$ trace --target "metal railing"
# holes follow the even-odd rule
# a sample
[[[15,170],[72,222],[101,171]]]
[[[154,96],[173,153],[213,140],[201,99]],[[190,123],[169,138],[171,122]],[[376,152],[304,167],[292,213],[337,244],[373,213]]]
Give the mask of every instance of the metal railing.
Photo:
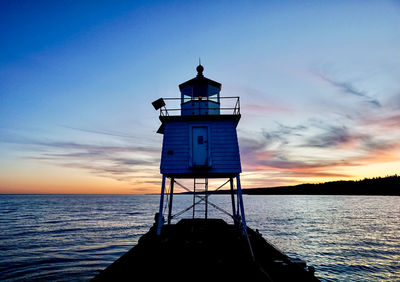
[[[160,116],[180,116],[182,110],[181,106],[186,103],[196,101],[212,102],[219,106],[219,115],[240,115],[240,97],[236,96],[235,97],[219,97],[220,102],[217,102],[216,99],[206,99],[209,97],[204,97],[200,99],[196,97],[192,98],[185,98],[183,104],[181,98],[164,98],[166,105],[160,109]],[[195,110],[201,112],[209,110],[214,110],[217,108],[210,107],[206,107],[196,106]],[[203,115],[208,115],[206,114],[200,114]]]

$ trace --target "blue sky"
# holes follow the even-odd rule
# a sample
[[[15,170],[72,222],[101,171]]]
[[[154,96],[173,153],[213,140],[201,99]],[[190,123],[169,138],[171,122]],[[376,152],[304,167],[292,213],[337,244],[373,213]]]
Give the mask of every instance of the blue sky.
[[[398,126],[400,122],[400,1],[99,1],[1,1],[0,10],[0,192],[76,192],[139,193],[157,190],[160,182],[159,163],[162,136],[155,134],[160,122],[150,103],[160,97],[178,97],[178,84],[193,77],[200,56],[207,77],[222,83],[222,96],[241,96],[243,116],[238,128],[243,168],[243,185],[249,187],[261,187],[341,179],[353,179],[397,173],[400,162]]]

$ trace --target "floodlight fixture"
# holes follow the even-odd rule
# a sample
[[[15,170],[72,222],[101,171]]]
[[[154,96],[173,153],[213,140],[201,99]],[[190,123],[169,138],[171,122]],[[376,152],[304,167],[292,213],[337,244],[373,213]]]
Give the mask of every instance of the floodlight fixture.
[[[155,109],[155,110],[159,110],[161,108],[165,106],[165,102],[164,102],[163,98],[160,98],[158,99],[153,102],[152,103],[152,104]]]

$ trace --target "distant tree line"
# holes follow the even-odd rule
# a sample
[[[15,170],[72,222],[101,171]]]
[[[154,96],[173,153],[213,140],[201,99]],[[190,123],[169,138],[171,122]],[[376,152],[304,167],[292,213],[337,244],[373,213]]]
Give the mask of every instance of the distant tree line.
[[[361,180],[353,181],[336,181],[314,184],[302,184],[294,186],[286,186],[267,188],[242,189],[244,194],[253,195],[286,195],[290,194],[299,195],[391,195],[400,196],[400,177],[396,173],[395,175],[383,177],[365,178]]]

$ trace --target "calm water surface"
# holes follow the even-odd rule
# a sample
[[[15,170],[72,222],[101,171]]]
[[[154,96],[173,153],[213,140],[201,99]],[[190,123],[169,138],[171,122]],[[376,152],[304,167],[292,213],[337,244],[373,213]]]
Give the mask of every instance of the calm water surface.
[[[154,213],[158,210],[159,196],[115,195],[0,195],[0,280],[39,280],[86,281],[115,260],[137,243],[140,236],[147,232],[153,222]],[[266,239],[290,256],[301,258],[316,267],[316,276],[325,281],[370,281],[385,280],[400,281],[400,197],[340,196],[244,196],[248,226],[259,230]],[[174,196],[175,212],[179,211],[192,202],[191,196]],[[229,210],[230,206],[229,197],[219,195],[210,197],[211,201]],[[224,214],[210,208],[210,213],[215,217],[222,217],[229,221]],[[190,212],[182,216],[190,216]]]

